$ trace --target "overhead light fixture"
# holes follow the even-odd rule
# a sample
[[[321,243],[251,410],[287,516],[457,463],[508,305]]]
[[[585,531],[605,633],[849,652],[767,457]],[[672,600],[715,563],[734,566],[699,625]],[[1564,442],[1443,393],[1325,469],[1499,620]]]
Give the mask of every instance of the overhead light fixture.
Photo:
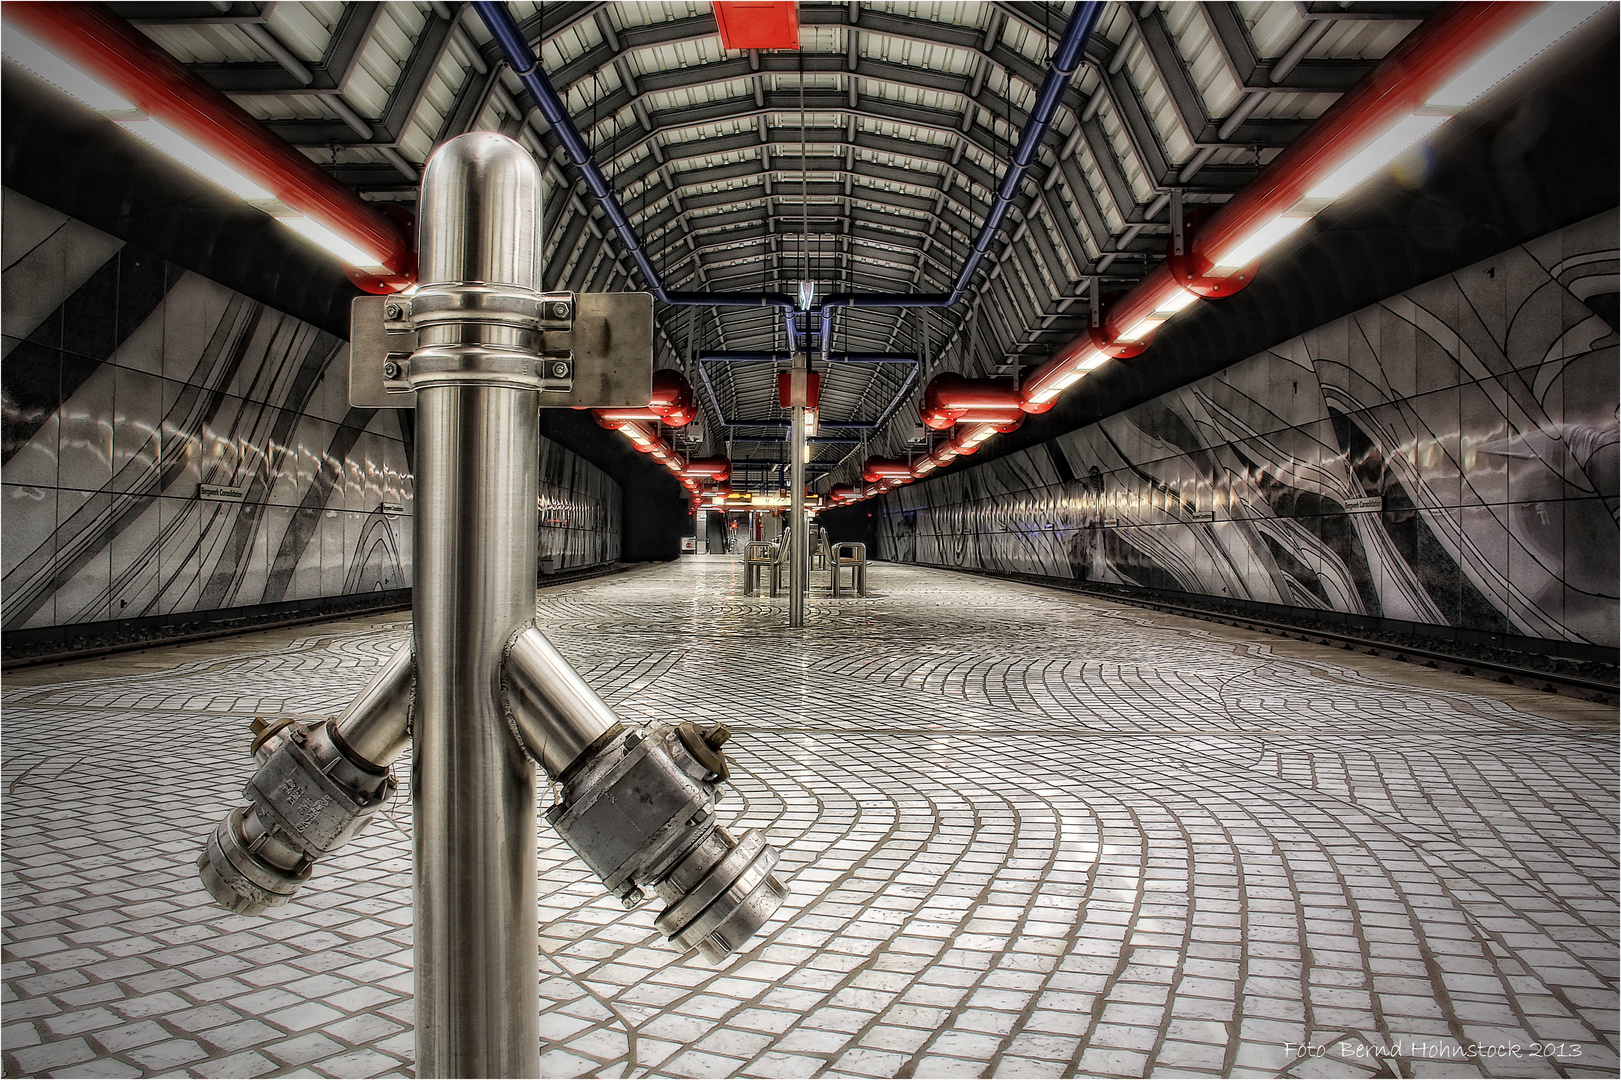
[[[266,203],[274,201],[272,193],[234,167],[162,122],[145,117],[116,120],[119,126],[226,191],[246,201]]]
[[[1184,288],[1178,287],[1171,295],[1161,301],[1155,309],[1155,314],[1167,316],[1173,315],[1183,310],[1199,298],[1198,295]]]
[[[1117,340],[1121,342],[1136,342],[1149,335],[1165,322],[1168,317],[1162,318],[1156,314],[1147,316],[1141,319],[1129,329],[1118,336]]]
[[[276,215],[276,219],[297,233],[358,269],[374,271],[386,271],[379,256],[366,251],[314,219],[300,214]]]
[[[69,5],[13,4],[5,10],[5,32],[0,47],[6,58],[105,117],[165,156],[233,196],[276,219],[374,282],[356,282],[371,291],[395,291],[405,284],[407,254],[390,249],[384,234],[395,230],[375,213],[322,204],[314,190],[327,186],[330,199],[338,197],[337,185],[301,154],[268,136],[261,145],[242,133],[254,122],[247,114],[211,113],[216,104],[177,63],[156,55],[130,65],[105,59],[138,48],[122,38],[141,36],[109,14],[58,15]]]
[[[1450,113],[1425,112],[1411,114],[1399,120],[1360,148],[1357,152],[1307,192],[1307,199],[1331,201],[1337,199],[1388,165],[1430,134],[1450,117]]]
[[[32,37],[8,23],[5,29],[3,54],[20,66],[96,111],[106,113],[131,112],[137,108],[130,100],[87,73],[56,55]]]
[[[1462,109],[1514,74],[1537,56],[1568,36],[1606,8],[1609,4],[1567,1],[1546,4],[1523,24],[1426,100],[1429,108],[1457,111]]]
[[[1288,214],[1279,214],[1250,233],[1216,260],[1214,266],[1227,269],[1241,269],[1255,263],[1263,253],[1285,240],[1297,230],[1311,220],[1310,216],[1295,216]]]

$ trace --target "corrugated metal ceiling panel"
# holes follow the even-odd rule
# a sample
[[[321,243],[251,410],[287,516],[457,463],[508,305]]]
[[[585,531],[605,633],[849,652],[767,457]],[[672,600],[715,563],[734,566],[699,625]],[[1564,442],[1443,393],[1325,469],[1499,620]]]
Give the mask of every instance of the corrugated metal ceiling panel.
[[[741,53],[723,51],[703,0],[637,0],[592,6],[514,1],[508,7],[519,21],[550,27],[538,46],[542,67],[560,77],[558,89],[634,220],[657,233],[647,241],[691,289],[704,286],[694,267],[740,288],[788,289],[808,257],[823,292],[935,287],[954,273],[1020,134],[1071,4],[1009,6],[947,0],[880,0],[860,5],[803,0],[799,49],[762,54],[757,74]],[[1091,52],[1101,59],[1124,47],[1124,78],[1104,88],[1092,63],[1080,71],[1031,177],[1044,193],[1017,204],[975,296],[981,313],[972,333],[961,333],[951,313],[847,312],[837,324],[842,339],[861,349],[887,348],[900,327],[927,327],[932,349],[952,339],[962,368],[989,370],[1003,360],[985,353],[1042,337],[1042,326],[1021,327],[1022,312],[1047,310],[1107,254],[1120,256],[1109,273],[1129,275],[1163,245],[1167,224],[1159,199],[1224,119],[1249,99],[1240,81],[1251,49],[1264,66],[1282,56],[1314,22],[1298,5],[1247,0],[1219,9],[1162,0],[1152,10],[1135,3],[1106,5]],[[395,102],[407,64],[425,35],[448,30],[430,4],[413,0],[383,4],[372,15],[346,4],[322,0],[267,5],[263,26],[312,69],[328,61],[346,15],[374,19],[338,93],[311,93],[233,23],[172,22],[156,4],[114,4],[137,13],[144,31],[182,62],[253,72],[227,88],[246,108],[290,133],[310,157],[375,198],[411,198],[408,186],[378,144],[390,144],[419,165],[440,139],[471,127],[516,129],[530,105],[510,72],[486,101],[478,66],[496,60],[486,30],[464,9],[432,71],[411,86],[413,100]],[[1328,109],[1355,64],[1385,57],[1417,23],[1354,8],[1319,16],[1331,20],[1292,89],[1267,84],[1240,136],[1216,146],[1190,185],[1196,201],[1213,201],[1278,151],[1272,142]],[[547,212],[560,233],[606,238],[564,254],[563,284],[574,283],[620,250],[598,221],[579,222],[578,174],[551,147],[545,160],[548,199],[570,190],[565,206]],[[665,334],[770,343],[782,335],[768,313],[725,310],[665,322]],[[377,127],[371,144],[343,140],[345,107]],[[1216,24],[1234,16],[1241,36],[1233,57]],[[864,384],[891,396],[900,376],[887,370]],[[544,123],[533,118],[519,135],[538,149]],[[799,91],[807,93],[805,158],[800,153]],[[1165,77],[1173,64],[1193,93],[1179,97]],[[1092,113],[1087,137],[1070,140],[1083,110]],[[1061,147],[1073,156],[1054,175],[1048,172]],[[1158,219],[1140,228],[1143,209],[1154,204]],[[477,63],[466,39],[485,51]]]

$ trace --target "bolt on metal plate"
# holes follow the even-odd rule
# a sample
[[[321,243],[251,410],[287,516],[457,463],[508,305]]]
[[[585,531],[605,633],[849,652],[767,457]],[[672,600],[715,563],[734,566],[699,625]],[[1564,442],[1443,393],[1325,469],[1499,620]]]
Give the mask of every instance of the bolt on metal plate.
[[[569,388],[546,389],[541,400],[544,407],[644,407],[652,396],[653,344],[652,296],[645,293],[585,293],[568,300],[554,299],[544,304],[540,373],[547,379],[572,380]],[[408,356],[417,348],[416,332],[403,328],[410,313],[409,304],[399,297],[363,296],[351,302],[350,405],[368,408],[415,408],[415,394],[404,381]],[[568,329],[544,329],[567,323]]]

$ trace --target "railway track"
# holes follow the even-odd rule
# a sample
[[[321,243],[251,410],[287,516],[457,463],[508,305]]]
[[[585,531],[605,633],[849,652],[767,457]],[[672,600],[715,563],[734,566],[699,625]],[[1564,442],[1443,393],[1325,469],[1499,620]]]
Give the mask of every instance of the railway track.
[[[382,615],[411,610],[409,599],[404,601],[344,611],[303,613],[251,622],[226,623],[202,627],[196,630],[140,640],[113,642],[54,652],[8,658],[0,663],[0,671],[13,671],[60,664],[128,652],[211,640],[334,620]],[[615,564],[581,569],[576,572],[566,571],[540,578],[538,588],[572,583],[635,569],[642,564]]]
[[[1466,657],[1413,645],[1398,644],[1345,633],[1185,605],[1150,597],[1125,597],[1109,591],[1028,575],[1007,575],[940,565],[934,568],[996,579],[1003,578],[1224,625],[1331,647],[1493,681],[1610,704],[1621,702],[1621,691],[1615,683],[1569,674],[1548,672],[1476,657]]]

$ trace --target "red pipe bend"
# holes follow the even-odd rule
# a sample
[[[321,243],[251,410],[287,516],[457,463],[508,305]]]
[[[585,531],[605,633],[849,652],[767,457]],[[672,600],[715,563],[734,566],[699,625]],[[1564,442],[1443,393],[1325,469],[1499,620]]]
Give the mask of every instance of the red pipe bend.
[[[709,479],[718,482],[729,480],[731,473],[731,461],[724,456],[690,459],[682,471],[683,476],[698,479]]]
[[[315,218],[378,258],[386,272],[379,276],[349,268],[349,277],[360,287],[374,293],[396,293],[416,279],[415,242],[399,224],[321,170],[305,155],[272,133],[222,93],[195,76],[151,40],[99,4],[72,2],[18,2],[5,4],[5,19],[131,101],[141,112],[175,130],[254,179],[288,208]]]
[[[866,460],[862,466],[861,475],[863,480],[873,485],[886,480],[912,478],[910,462],[894,459],[874,457]]]
[[[954,373],[942,373],[931,380],[925,389],[921,414],[924,424],[934,430],[947,430],[962,421],[989,421],[992,414],[1007,423],[1011,415],[1020,412],[1020,399],[1012,379],[973,379]]]
[[[684,427],[696,417],[696,403],[691,385],[682,373],[673,369],[661,369],[654,372],[649,407],[658,414],[665,424],[672,427]]]

